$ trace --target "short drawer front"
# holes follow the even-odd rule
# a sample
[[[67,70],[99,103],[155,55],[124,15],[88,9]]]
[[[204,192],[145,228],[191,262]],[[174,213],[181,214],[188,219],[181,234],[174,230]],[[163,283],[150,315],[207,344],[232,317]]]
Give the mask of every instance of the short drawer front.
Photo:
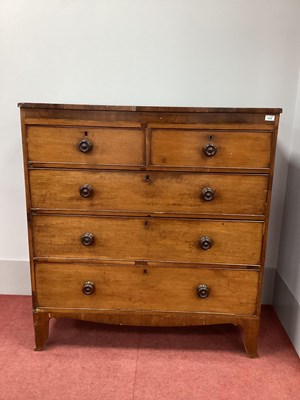
[[[180,312],[203,312],[245,314],[254,314],[256,309],[256,301],[259,275],[257,271],[251,270],[237,270],[197,268],[148,267],[79,265],[75,264],[38,264],[36,266],[36,278],[37,302],[39,307],[111,309],[173,311]]]
[[[30,184],[32,199],[32,207],[38,209],[61,209],[99,211],[103,210],[120,211],[169,212],[176,213],[199,213],[257,215],[264,215],[265,210],[268,179],[266,175],[205,174],[166,172],[136,172],[55,170],[30,170]]]
[[[260,265],[261,251],[261,243],[263,231],[263,222],[257,222],[184,219],[162,218],[132,218],[53,216],[36,216],[33,219],[34,247],[34,255],[38,257],[79,258],[84,259],[93,258],[98,259],[137,260],[169,261],[203,263],[240,264]]]
[[[153,129],[151,137],[151,163],[154,165],[178,167],[215,167],[252,169],[269,168],[270,164],[270,154],[272,133],[268,132],[238,132],[230,131],[226,132],[214,131],[200,131],[165,129]],[[206,145],[213,145],[214,149],[211,147],[206,150],[210,155],[206,155],[205,151]]]
[[[136,128],[85,128],[30,126],[27,128],[28,138],[28,157],[30,162],[69,163],[95,165],[144,165],[145,147],[145,139],[144,130]],[[81,151],[79,146],[82,141],[88,141],[91,145],[91,149],[89,144],[81,145],[81,149],[86,151]]]

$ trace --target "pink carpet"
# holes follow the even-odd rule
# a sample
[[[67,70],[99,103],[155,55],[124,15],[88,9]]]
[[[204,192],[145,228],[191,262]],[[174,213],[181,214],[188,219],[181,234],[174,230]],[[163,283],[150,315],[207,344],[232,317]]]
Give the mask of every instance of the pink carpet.
[[[33,331],[31,311],[31,299],[26,296],[1,296],[0,298],[1,314],[0,343],[0,399],[53,400],[61,399],[108,400],[220,400],[225,399],[236,400],[260,399],[269,400],[300,400],[300,361],[272,308],[268,305],[263,308],[261,335],[259,347],[260,359],[249,359],[244,352],[239,328],[230,326],[179,328],[148,328],[105,326],[93,323],[71,320],[52,320],[50,326],[50,338],[45,351],[33,352]]]

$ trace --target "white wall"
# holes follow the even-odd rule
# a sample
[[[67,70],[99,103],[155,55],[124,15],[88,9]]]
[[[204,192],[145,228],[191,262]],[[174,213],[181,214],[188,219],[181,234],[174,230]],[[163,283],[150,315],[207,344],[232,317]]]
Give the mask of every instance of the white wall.
[[[284,107],[280,131],[267,262],[268,271],[265,282],[267,303],[272,299],[273,278],[276,265],[288,160],[296,95],[296,86],[299,63],[299,30],[300,2],[296,0],[152,0],[148,2],[137,0],[0,0],[0,100],[1,104],[0,133],[0,177],[1,181],[0,212],[0,273],[1,291],[19,292],[20,288],[14,284],[20,276],[14,272],[25,265],[23,261],[28,259],[19,119],[18,101],[100,104],[258,107]],[[7,268],[6,259],[16,263],[19,267]],[[27,281],[23,291],[29,291]]]
[[[283,219],[278,266],[274,296],[274,304],[279,316],[295,347],[300,355],[300,70],[299,70],[298,93],[295,114],[291,153],[290,153],[287,183]]]
[[[296,110],[294,122],[294,126],[291,152],[289,160],[288,176],[284,210],[284,218],[282,226],[281,242],[280,249],[280,254],[278,266],[278,272],[285,280],[294,296],[300,305],[300,70],[299,72],[298,93],[296,106]]]

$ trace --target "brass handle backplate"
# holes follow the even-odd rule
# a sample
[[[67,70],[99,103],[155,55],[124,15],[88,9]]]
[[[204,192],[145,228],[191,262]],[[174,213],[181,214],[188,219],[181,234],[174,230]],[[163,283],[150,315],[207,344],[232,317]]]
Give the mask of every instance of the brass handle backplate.
[[[198,284],[196,291],[199,298],[207,298],[209,295],[210,291],[209,287],[205,284],[200,284],[199,286]]]

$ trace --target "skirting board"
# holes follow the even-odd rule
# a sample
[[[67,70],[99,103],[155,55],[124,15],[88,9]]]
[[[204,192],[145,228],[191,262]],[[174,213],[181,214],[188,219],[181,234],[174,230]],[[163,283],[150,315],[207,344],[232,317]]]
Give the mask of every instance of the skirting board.
[[[0,260],[0,294],[26,295],[31,295],[30,271],[29,266],[29,261],[23,260]]]
[[[276,272],[275,282],[274,289],[274,300],[273,302],[275,310],[280,320],[299,356],[300,356],[300,305],[278,272]]]
[[[29,265],[29,261],[23,260],[0,260],[0,294],[28,295],[32,294],[31,293],[30,280]],[[272,304],[273,294],[273,290],[275,275],[275,270],[267,267],[265,271],[263,296],[262,300],[263,304]]]

